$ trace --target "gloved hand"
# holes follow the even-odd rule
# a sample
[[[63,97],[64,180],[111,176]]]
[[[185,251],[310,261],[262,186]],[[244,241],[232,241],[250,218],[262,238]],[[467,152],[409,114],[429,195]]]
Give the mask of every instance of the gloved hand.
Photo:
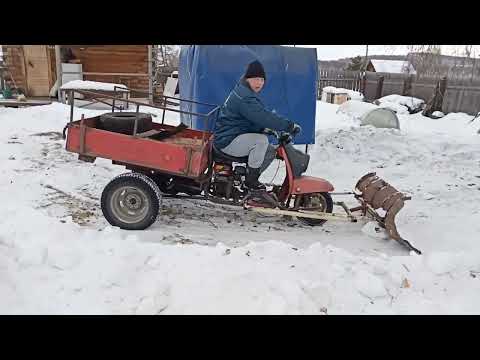
[[[301,126],[297,124],[294,124],[293,128],[290,132],[292,136],[294,136],[300,133],[302,130]]]

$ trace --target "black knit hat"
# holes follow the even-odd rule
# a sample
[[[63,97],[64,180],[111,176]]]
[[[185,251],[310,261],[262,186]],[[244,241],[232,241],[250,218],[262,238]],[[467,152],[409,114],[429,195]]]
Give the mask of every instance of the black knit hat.
[[[266,81],[266,75],[262,64],[257,60],[255,60],[249,64],[245,73],[245,78],[251,78],[260,77],[265,79]]]

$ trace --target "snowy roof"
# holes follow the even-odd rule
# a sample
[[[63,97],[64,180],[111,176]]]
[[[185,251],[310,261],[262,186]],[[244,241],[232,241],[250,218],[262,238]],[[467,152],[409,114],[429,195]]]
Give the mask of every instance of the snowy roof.
[[[370,61],[374,68],[376,72],[393,73],[405,73],[416,74],[416,71],[413,66],[409,61],[399,60],[388,60],[372,59]]]
[[[322,92],[328,93],[339,94],[347,94],[350,98],[351,99],[358,100],[362,101],[364,98],[363,94],[357,91],[352,90],[343,88],[338,88],[331,86],[325,86],[327,87],[323,87]]]
[[[62,89],[89,90],[115,91],[115,87],[117,91],[123,91],[122,89],[128,90],[126,86],[122,84],[109,83],[90,81],[77,80],[73,80],[62,85],[61,88]]]
[[[323,88],[322,91],[330,93],[339,94],[348,94],[348,90],[343,88],[338,88],[331,86],[327,86]]]

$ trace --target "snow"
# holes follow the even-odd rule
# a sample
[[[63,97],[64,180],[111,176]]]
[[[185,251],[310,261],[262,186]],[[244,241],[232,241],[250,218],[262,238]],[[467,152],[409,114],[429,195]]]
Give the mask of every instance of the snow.
[[[124,91],[121,89],[127,89],[126,85],[121,84],[109,83],[90,81],[78,80],[74,80],[66,83],[61,86],[61,89],[91,90],[112,91],[116,89],[118,91]]]
[[[386,108],[391,110],[398,114],[408,114],[409,112],[408,107],[405,106],[397,103],[388,101],[383,101],[385,102],[381,102],[379,105],[380,108]]]
[[[373,222],[346,223],[330,221],[320,228],[307,226],[280,218],[270,218],[206,202],[164,198],[161,214],[153,226],[142,232],[128,232],[109,226],[101,214],[99,200],[103,187],[115,176],[126,170],[99,158],[92,164],[79,161],[76,155],[65,151],[65,143],[59,135],[69,118],[70,107],[60,104],[20,109],[0,108],[0,193],[5,194],[0,211],[0,314],[404,314],[480,314],[480,252],[479,233],[480,169],[479,123],[470,123],[472,116],[454,112],[436,121],[417,114],[398,114],[402,130],[361,127],[356,119],[333,104],[317,102],[316,144],[308,148],[311,158],[308,174],[331,180],[337,191],[350,191],[360,176],[373,170],[398,189],[413,196],[397,216],[398,232],[423,251],[422,255],[410,253],[393,240],[387,240]],[[74,118],[94,116],[111,110],[75,109]],[[272,178],[279,163],[276,159],[265,175]],[[178,115],[166,113],[167,123],[178,124]],[[338,197],[350,206],[357,205],[351,197]],[[161,112],[153,110],[157,120],[161,119]]]
[[[347,94],[350,99],[353,100],[363,101],[364,97],[363,94],[357,91],[351,90],[350,89],[338,88],[330,86],[327,86],[322,89],[322,92],[325,92],[337,94]]]
[[[420,108],[425,103],[424,100],[418,98],[407,96],[405,96],[394,94],[386,96],[385,96],[377,100],[380,104],[385,104],[385,103],[389,104],[393,103],[399,105],[401,105],[408,108],[408,110],[413,111]]]
[[[432,114],[433,117],[440,118],[445,116],[445,114],[443,112],[439,111],[434,111]]]
[[[377,105],[370,103],[353,100],[349,100],[339,106],[337,112],[345,114],[357,119],[361,119],[365,115],[372,110],[379,108]]]
[[[401,60],[390,60],[372,59],[371,62],[374,67],[376,72],[383,73],[399,73],[397,74],[403,73],[416,74],[416,71],[411,63],[407,61]]]

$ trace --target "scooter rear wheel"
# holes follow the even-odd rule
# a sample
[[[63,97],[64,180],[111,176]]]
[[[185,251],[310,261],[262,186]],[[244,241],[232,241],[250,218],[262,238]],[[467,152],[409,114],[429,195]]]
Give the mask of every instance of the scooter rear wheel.
[[[315,211],[319,211],[323,212],[332,213],[333,209],[333,201],[329,193],[322,192],[322,193],[303,194],[298,205],[305,210],[307,210],[310,208],[315,209]],[[306,218],[298,217],[298,220],[303,223],[312,226],[320,226],[324,224],[327,220],[323,219],[318,219]]]

